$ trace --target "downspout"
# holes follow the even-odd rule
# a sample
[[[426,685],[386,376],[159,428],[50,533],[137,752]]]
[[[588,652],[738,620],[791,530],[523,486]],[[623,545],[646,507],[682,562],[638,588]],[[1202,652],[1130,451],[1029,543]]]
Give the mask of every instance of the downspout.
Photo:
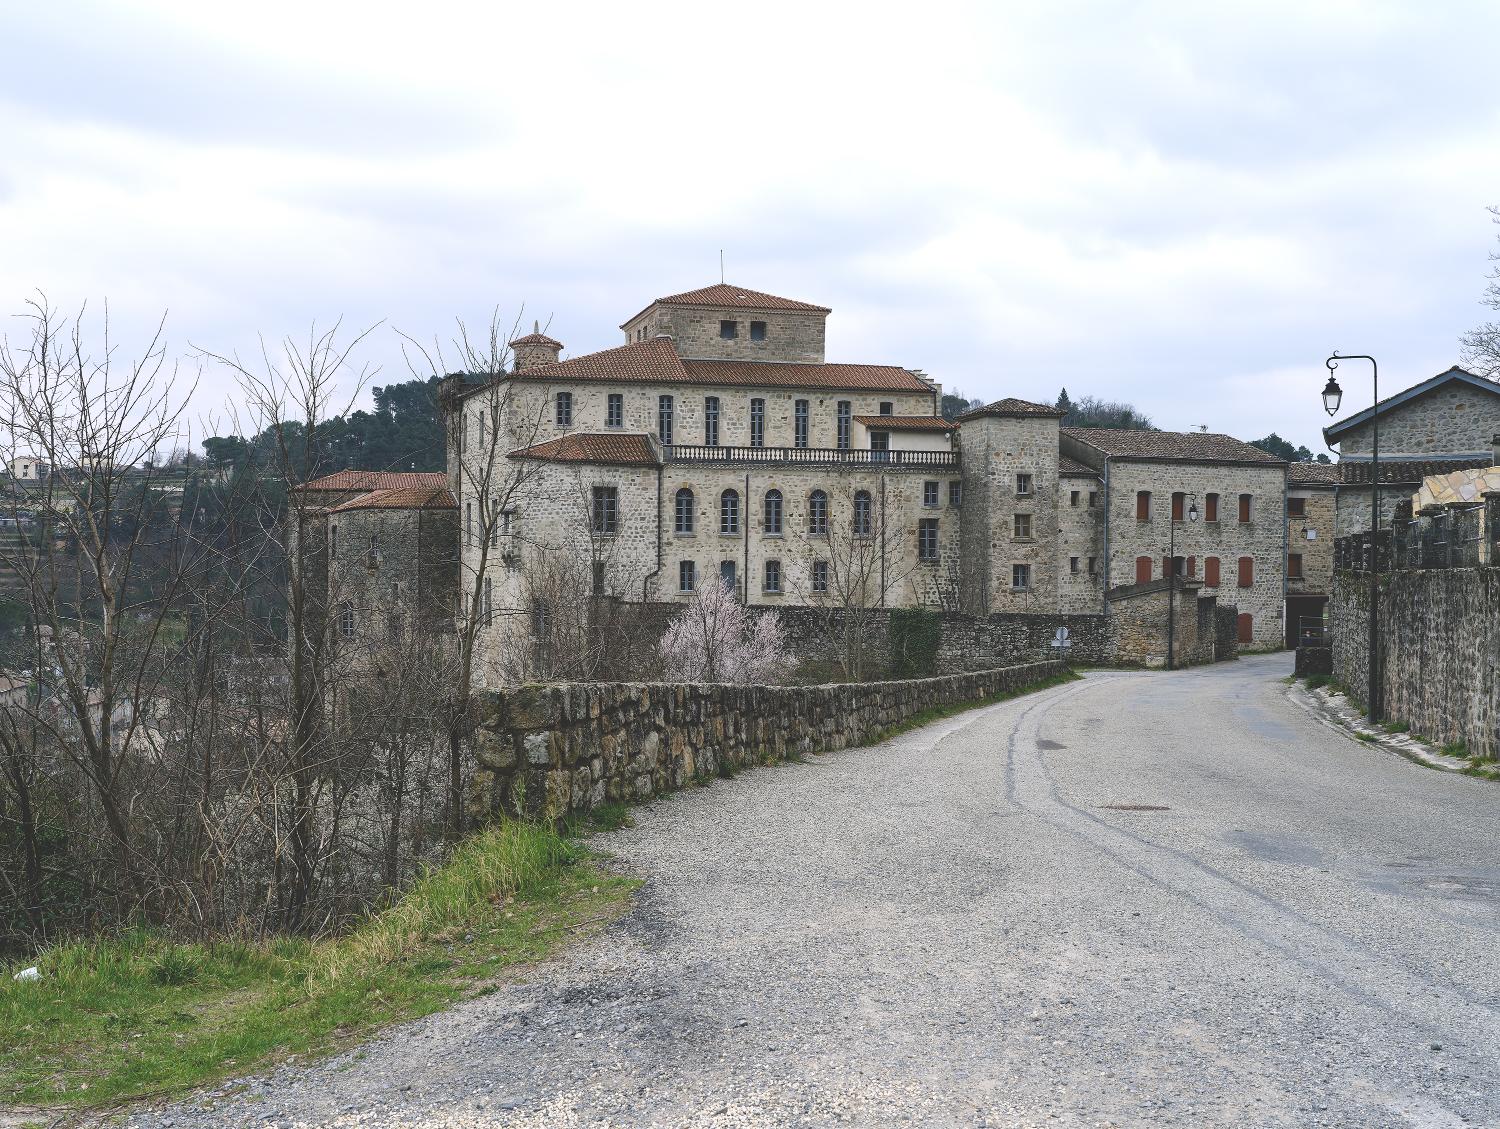
[[[657,472],[656,567],[649,573],[644,576],[642,582],[642,602],[646,602],[648,586],[658,575],[662,568],[663,546],[663,520],[661,511],[662,507],[663,487],[664,461],[658,461]]]
[[[881,553],[880,557],[881,581],[880,606],[886,607],[888,529],[886,525],[886,476],[882,472],[880,488],[880,511]]]
[[[750,524],[751,501],[750,484],[750,475],[747,471],[745,477],[745,487],[744,504],[742,512],[743,532],[743,563],[741,580],[742,590],[742,602],[748,607],[749,586]]]
[[[1103,522],[1104,594],[1109,590],[1112,573],[1112,562],[1110,544],[1110,513],[1112,500],[1110,486],[1110,456],[1106,455],[1103,462]],[[1102,610],[1107,611],[1107,598],[1101,593]]]

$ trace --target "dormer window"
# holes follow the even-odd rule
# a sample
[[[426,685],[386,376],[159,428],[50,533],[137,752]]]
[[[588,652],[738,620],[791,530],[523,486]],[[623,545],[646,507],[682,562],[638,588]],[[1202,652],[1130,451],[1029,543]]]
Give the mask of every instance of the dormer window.
[[[760,342],[766,340],[766,323],[763,321],[751,321],[750,326],[750,339],[754,342]]]
[[[721,320],[719,334],[720,338],[726,340],[733,340],[737,338],[738,334],[738,323],[733,320]]]

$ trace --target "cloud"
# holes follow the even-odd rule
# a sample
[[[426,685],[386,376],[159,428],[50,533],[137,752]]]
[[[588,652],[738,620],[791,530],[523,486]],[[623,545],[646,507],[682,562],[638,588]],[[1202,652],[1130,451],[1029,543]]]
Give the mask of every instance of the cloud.
[[[652,297],[715,280],[722,247],[732,281],[831,305],[830,356],[917,366],[971,395],[1053,397],[1058,388],[1133,401],[1159,422],[1320,444],[1316,379],[1329,349],[1379,353],[1394,389],[1452,364],[1458,334],[1476,319],[1500,160],[1485,50],[1500,20],[1489,5],[1264,4],[1238,9],[1182,3],[1011,5],[761,5],[750,11],[688,4],[503,6],[311,5],[274,1],[241,11],[178,2],[30,9],[8,17],[6,68],[0,68],[0,289],[10,310],[38,285],[64,306],[108,294],[119,330],[148,326],[167,307],[172,343],[231,351],[341,316],[361,327],[384,318],[419,337],[446,332],[455,316],[482,321],[493,306],[548,321],[574,354],[618,343],[618,323]],[[387,381],[405,376],[396,336],[381,330],[365,347]],[[229,395],[221,374],[212,375],[208,394]]]

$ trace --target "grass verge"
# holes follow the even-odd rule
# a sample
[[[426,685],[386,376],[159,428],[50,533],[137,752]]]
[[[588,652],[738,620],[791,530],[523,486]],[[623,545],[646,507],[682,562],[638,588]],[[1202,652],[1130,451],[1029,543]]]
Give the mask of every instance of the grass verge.
[[[618,917],[637,883],[601,872],[583,846],[546,826],[508,821],[474,835],[395,903],[344,937],[317,942],[295,939],[249,942],[182,943],[144,929],[56,946],[35,957],[42,979],[17,983],[9,968],[0,984],[0,1106],[105,1106],[134,1098],[169,1094],[279,1060],[327,1053],[384,1025],[429,1014],[459,999],[492,991],[497,975],[512,966],[541,959],[592,925]]]
[[[965,712],[1080,679],[1080,675],[1070,669],[1058,675],[1051,676],[1017,689],[986,697],[931,708],[913,715],[902,722],[869,737],[863,744],[868,745],[878,744],[915,729]]]

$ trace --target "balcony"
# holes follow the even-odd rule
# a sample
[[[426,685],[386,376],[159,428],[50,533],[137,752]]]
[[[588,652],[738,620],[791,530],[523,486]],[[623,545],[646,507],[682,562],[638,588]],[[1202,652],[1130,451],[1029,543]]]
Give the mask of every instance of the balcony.
[[[887,469],[955,470],[959,467],[959,453],[951,451],[887,450],[686,445],[663,445],[664,456],[668,462],[780,464],[819,466],[869,466]]]

